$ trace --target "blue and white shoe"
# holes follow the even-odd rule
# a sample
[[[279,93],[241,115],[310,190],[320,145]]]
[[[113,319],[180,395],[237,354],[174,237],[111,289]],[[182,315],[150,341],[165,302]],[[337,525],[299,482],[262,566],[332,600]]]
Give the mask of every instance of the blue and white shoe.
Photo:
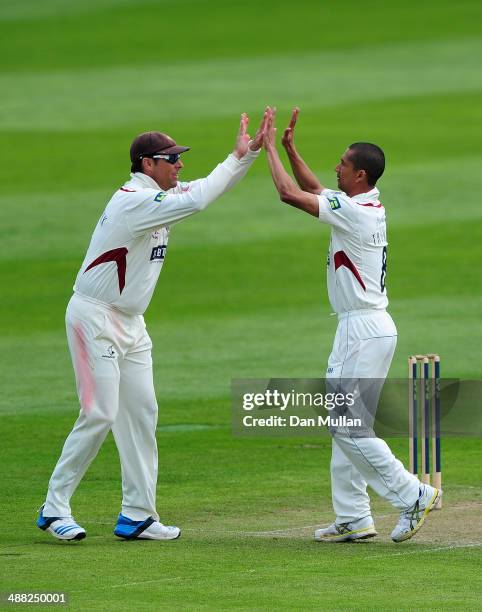
[[[140,539],[159,540],[173,540],[181,537],[181,531],[178,527],[170,526],[166,526],[150,517],[141,521],[136,521],[132,520],[120,513],[117,522],[114,532],[115,535],[126,540]]]
[[[442,491],[427,484],[421,484],[419,491],[419,497],[414,505],[401,512],[399,520],[397,524],[392,532],[391,537],[394,542],[402,542],[409,539],[415,535],[422,526],[429,513],[436,505],[442,495]]]
[[[39,510],[39,516],[36,522],[37,526],[44,531],[49,531],[55,538],[62,540],[81,540],[85,538],[86,534],[85,530],[76,523],[72,517],[44,517],[43,514],[44,505]]]

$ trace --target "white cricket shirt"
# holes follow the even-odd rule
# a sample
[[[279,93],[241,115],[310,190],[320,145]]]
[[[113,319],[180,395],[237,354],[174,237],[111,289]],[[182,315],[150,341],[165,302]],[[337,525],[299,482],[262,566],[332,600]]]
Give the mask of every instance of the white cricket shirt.
[[[169,226],[203,209],[210,203],[236,184],[245,174],[260,152],[251,150],[240,160],[231,154],[205,178],[185,183],[178,183],[176,187],[164,192],[154,180],[142,173],[131,174],[131,179],[112,196],[98,222],[91,239],[86,256],[75,281],[74,292],[109,305],[129,314],[143,314],[148,307],[166,255],[169,233]]]
[[[327,275],[328,293],[331,306],[337,314],[353,310],[372,309],[385,309],[389,303],[385,284],[387,257],[386,217],[384,208],[380,202],[378,189],[374,188],[368,192],[350,197],[343,192],[324,189],[319,196],[319,220],[332,226],[327,265]]]

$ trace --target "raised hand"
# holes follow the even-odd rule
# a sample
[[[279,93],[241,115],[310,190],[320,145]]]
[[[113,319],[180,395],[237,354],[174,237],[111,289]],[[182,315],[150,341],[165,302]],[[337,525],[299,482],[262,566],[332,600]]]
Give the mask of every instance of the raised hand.
[[[264,113],[262,120],[254,138],[249,144],[249,148],[254,151],[254,150],[258,150],[262,147],[265,133],[269,118],[270,107],[267,107]]]
[[[235,146],[233,153],[239,160],[247,153],[250,140],[250,137],[247,131],[249,120],[247,113],[242,113],[240,119],[240,123]]]
[[[277,130],[275,126],[276,107],[268,107],[267,110],[268,115],[267,120],[263,142],[266,149],[275,147],[276,141],[276,132]]]
[[[287,127],[284,131],[281,142],[283,146],[288,152],[294,149],[294,131],[299,111],[299,107],[294,107],[291,118],[289,123]]]

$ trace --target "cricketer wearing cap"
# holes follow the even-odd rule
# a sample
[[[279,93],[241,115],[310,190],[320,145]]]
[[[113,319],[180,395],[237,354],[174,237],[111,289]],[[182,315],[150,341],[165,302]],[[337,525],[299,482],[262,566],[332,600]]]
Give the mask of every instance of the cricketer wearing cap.
[[[283,201],[312,215],[332,227],[328,258],[327,282],[330,303],[339,320],[333,347],[328,363],[326,376],[332,386],[340,388],[361,379],[369,379],[372,404],[369,408],[373,417],[384,380],[387,375],[396,346],[397,332],[392,319],[386,310],[388,303],[386,287],[387,249],[386,216],[375,184],[384,171],[385,161],[383,152],[378,146],[368,143],[355,143],[346,150],[336,168],[339,191],[324,188],[297,152],[293,135],[299,109],[294,109],[290,123],[283,136],[282,142],[287,152],[298,186],[294,182],[281,165],[275,144],[274,109],[268,109],[269,115],[264,141],[273,180]],[[353,435],[352,431],[342,428],[333,431],[331,469],[332,499],[336,518],[334,524],[315,532],[315,539],[322,541],[346,541],[377,536],[371,514],[367,484],[400,510],[400,519],[391,536],[396,543],[408,539],[420,528],[442,491],[423,485],[395,457],[385,442],[376,437],[367,419],[367,427],[361,435]]]
[[[122,508],[114,533],[126,539],[176,539],[180,534],[179,528],[162,525],[156,510],[157,449],[155,436],[158,410],[153,383],[151,351],[152,345],[142,316],[149,304],[166,256],[170,229],[172,225],[202,210],[243,178],[258,155],[261,147],[266,114],[254,140],[247,133],[248,117],[243,112],[234,151],[206,177],[192,182],[179,182],[179,173],[183,166],[180,155],[189,148],[178,146],[172,138],[159,132],[146,132],[133,141],[130,151],[131,179],[115,192],[99,219],[74,286],[74,293],[67,308],[66,323],[68,342],[74,368],[81,411],[51,477],[46,500],[37,522],[38,526],[61,540],[84,539],[86,531],[72,519],[70,499],[92,460],[96,455],[108,432],[112,430],[120,457],[122,476]]]

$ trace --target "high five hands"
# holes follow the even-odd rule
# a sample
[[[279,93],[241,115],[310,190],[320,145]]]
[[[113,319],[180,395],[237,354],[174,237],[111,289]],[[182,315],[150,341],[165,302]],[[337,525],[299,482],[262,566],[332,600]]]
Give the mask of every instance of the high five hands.
[[[249,120],[247,113],[242,113],[241,115],[239,128],[235,146],[233,153],[240,160],[249,150],[256,151],[260,149],[263,145],[263,141],[269,117],[269,106],[265,111],[261,122],[253,140],[247,132]]]
[[[276,107],[267,106],[260,124],[253,140],[247,132],[249,120],[247,113],[241,113],[239,129],[233,154],[240,159],[250,150],[254,151],[258,150],[263,146],[266,148],[275,146],[277,128],[275,127],[276,111]],[[299,111],[299,107],[295,107],[288,125],[283,134],[281,143],[288,153],[295,151],[294,138],[294,131]]]

